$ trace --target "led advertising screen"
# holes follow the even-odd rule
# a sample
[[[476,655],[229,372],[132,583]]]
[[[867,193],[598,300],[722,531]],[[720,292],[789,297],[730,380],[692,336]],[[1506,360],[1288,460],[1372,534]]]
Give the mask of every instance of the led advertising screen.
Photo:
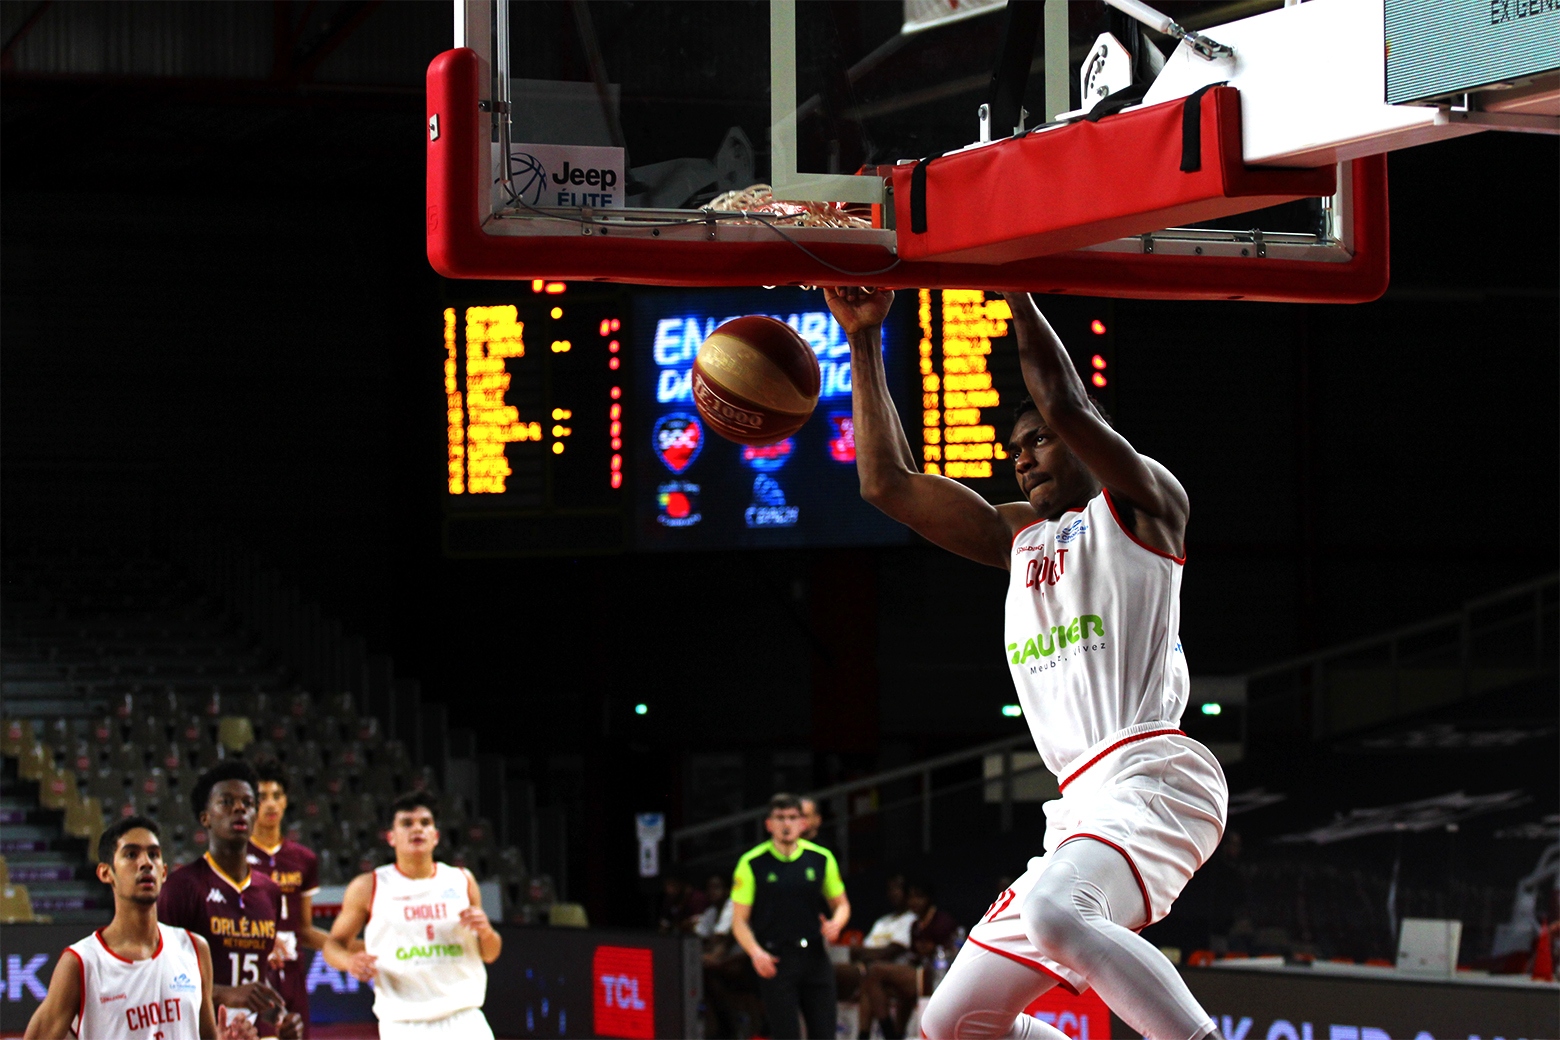
[[[811,545],[834,546],[905,543],[909,531],[861,500],[856,472],[850,354],[844,331],[832,317],[820,291],[778,288],[641,294],[634,299],[631,323],[634,399],[629,442],[634,453],[632,539],[635,548],[650,550],[722,549]],[[703,339],[728,319],[751,314],[767,315],[791,325],[816,352],[821,374],[820,400],[812,417],[797,433],[772,446],[744,446],[719,438],[700,420],[692,396],[691,368]],[[884,330],[885,363],[891,392],[903,408],[907,370],[905,308],[897,308]]]

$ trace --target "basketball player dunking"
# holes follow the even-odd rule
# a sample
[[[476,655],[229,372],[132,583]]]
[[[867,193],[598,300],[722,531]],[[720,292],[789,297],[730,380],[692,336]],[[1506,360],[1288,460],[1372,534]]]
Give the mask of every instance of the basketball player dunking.
[[[1009,444],[1023,500],[994,506],[956,481],[921,472],[888,394],[881,354],[881,327],[894,293],[843,288],[824,293],[851,344],[857,465],[863,497],[928,540],[971,559],[1010,571],[1002,647],[1042,761],[1057,775],[1062,798],[1047,803],[1043,852],[976,925],[926,1009],[921,1026],[929,1038],[1064,1037],[1064,1033],[1021,1012],[1057,983],[1079,993],[1092,985],[1116,1014],[1143,1036],[1161,1040],[1217,1038],[1217,1028],[1165,957],[1135,932],[1167,914],[1175,898],[1220,841],[1228,803],[1224,776],[1212,754],[1177,728],[1188,694],[1188,674],[1179,639],[1179,598],[1188,498],[1168,469],[1135,451],[1092,402],[1063,346],[1026,293],[1008,294],[1024,380],[1032,398],[1020,404]]]
[[[277,763],[270,762],[257,765],[259,805],[247,856],[251,868],[269,877],[282,893],[277,924],[277,950],[270,976],[289,1010],[301,1016],[303,1038],[309,1037],[308,997],[305,982],[307,967],[299,949],[322,949],[327,933],[313,926],[312,899],[319,889],[318,859],[314,851],[283,836],[282,828],[288,804],[287,775]]]
[[[46,995],[24,1032],[28,1040],[53,1040],[70,1036],[98,1038],[130,1037],[147,1040],[192,1040],[219,1036],[211,998],[212,961],[206,940],[183,929],[158,922],[157,901],[166,875],[157,824],[143,817],[131,815],[105,830],[99,842],[97,876],[112,888],[115,910],[111,923],[68,948],[57,963]],[[222,1035],[233,1040],[254,1036],[252,1026],[242,1021],[223,1028]]]
[[[479,886],[469,871],[434,861],[439,838],[432,799],[422,791],[404,794],[392,804],[387,840],[395,852],[395,862],[354,878],[344,894],[343,905],[322,951],[328,964],[376,985],[374,1007],[381,1040],[425,1040],[434,1036],[463,1040],[492,1040],[493,1034],[481,1010],[486,995],[486,965],[498,959],[503,941],[482,910]],[[364,931],[364,948],[354,953],[349,947]]]
[[[254,1017],[259,1034],[294,1039],[302,1034],[301,1016],[288,1012],[281,996],[265,979],[275,942],[282,893],[265,874],[250,869],[247,857],[256,810],[258,782],[251,765],[238,758],[221,763],[199,777],[191,790],[192,807],[209,838],[206,854],[172,873],[159,898],[160,918],[203,936],[212,950],[214,1004]]]

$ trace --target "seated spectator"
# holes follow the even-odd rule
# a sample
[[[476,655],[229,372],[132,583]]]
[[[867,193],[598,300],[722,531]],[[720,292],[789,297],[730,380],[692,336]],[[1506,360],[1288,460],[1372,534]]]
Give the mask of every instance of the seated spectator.
[[[547,875],[534,875],[528,879],[524,891],[524,899],[515,909],[511,917],[511,923],[534,926],[547,924],[552,906],[556,901],[552,879]]]
[[[668,874],[663,881],[663,897],[658,920],[658,929],[663,933],[692,932],[700,916],[707,906],[704,893],[692,887],[685,878],[675,874]]]
[[[878,918],[861,944],[850,948],[850,963],[836,964],[836,981],[839,1000],[855,1000],[868,967],[877,962],[905,963],[910,955],[911,931],[916,915],[908,908],[905,878],[897,874],[887,879],[885,892],[889,911]],[[863,1017],[862,1021],[870,1025],[871,1019]]]
[[[710,939],[730,936],[733,911],[726,879],[718,874],[709,876],[705,884],[705,896],[708,904],[695,921],[693,929],[695,934],[706,940],[706,950],[710,949]]]
[[[958,924],[951,915],[936,906],[934,888],[926,881],[912,881],[907,884],[906,904],[914,917],[910,931],[910,948],[904,963],[881,960],[869,965],[861,984],[860,1038],[868,1037],[873,1020],[879,1022],[886,1040],[902,1040],[906,1026],[920,996],[929,996],[935,981],[928,970],[933,965],[940,947],[949,961],[953,959]]]

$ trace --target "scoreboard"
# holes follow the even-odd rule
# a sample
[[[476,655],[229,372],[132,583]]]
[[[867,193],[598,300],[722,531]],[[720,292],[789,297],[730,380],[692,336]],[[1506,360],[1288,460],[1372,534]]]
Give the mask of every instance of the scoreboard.
[[[503,555],[621,550],[627,489],[623,461],[627,410],[621,292],[584,294],[561,282],[539,280],[499,295],[447,305],[442,313],[446,445],[445,548],[452,555]]]
[[[818,291],[795,288],[668,290],[538,280],[494,288],[453,282],[441,316],[446,445],[444,545],[451,556],[501,556],[909,543],[913,535],[859,498],[851,406],[852,378],[848,343]],[[982,290],[901,290],[883,332],[885,369],[910,445],[923,470],[960,480],[994,503],[1017,498],[1006,442],[1023,388],[1005,300]],[[752,448],[723,440],[706,429],[693,405],[689,372],[699,346],[712,329],[731,317],[762,313],[790,324],[813,349],[821,366],[821,394],[815,413],[796,434],[775,445]],[[1074,360],[1104,402],[1113,358],[1100,314],[1115,319],[1096,302],[1047,299],[1047,316],[1078,353]]]

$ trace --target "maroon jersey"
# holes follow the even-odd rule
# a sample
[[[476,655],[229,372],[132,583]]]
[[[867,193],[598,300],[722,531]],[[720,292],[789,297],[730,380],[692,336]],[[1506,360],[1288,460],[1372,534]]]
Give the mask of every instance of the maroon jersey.
[[[302,897],[315,895],[319,888],[318,859],[314,852],[299,843],[284,839],[280,845],[267,850],[251,840],[247,858],[252,870],[266,874],[279,887],[282,897],[277,926],[280,931],[296,931],[310,923],[302,921]]]
[[[269,955],[274,945],[282,893],[267,875],[253,869],[241,885],[218,868],[208,852],[201,858],[180,868],[168,877],[158,901],[158,917],[161,922],[181,927],[204,937],[210,946],[215,986],[235,986],[265,980]]]
[[[252,871],[266,874],[276,883],[281,893],[281,904],[277,924],[279,933],[294,933],[311,923],[303,920],[303,896],[311,897],[319,890],[318,859],[314,852],[301,844],[285,839],[278,845],[268,849],[251,840],[247,857]],[[294,943],[294,957],[268,973],[269,979],[285,1000],[288,1010],[300,1013],[305,1021],[305,1037],[308,1036],[308,1001],[305,983],[311,953]]]

